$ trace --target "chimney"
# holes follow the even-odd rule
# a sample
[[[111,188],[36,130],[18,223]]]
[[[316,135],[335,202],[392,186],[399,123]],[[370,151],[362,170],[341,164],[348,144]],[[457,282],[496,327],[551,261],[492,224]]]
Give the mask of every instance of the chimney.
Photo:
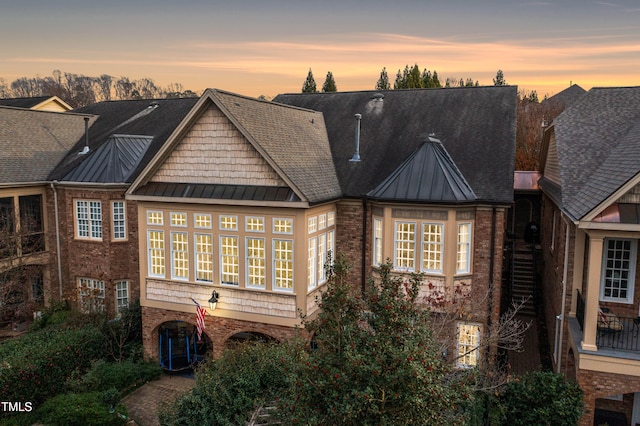
[[[362,115],[358,113],[359,114],[355,114],[356,123],[355,134],[355,144],[353,157],[348,161],[352,162],[359,162],[360,160],[359,150],[360,140],[360,126]]]
[[[85,127],[85,145],[83,149],[79,154],[82,155],[86,155],[89,151],[89,124],[89,117],[84,117]]]

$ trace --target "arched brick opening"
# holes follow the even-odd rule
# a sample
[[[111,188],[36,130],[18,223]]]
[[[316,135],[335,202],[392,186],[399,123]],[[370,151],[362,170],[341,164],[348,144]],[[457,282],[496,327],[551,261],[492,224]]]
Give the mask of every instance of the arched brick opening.
[[[207,353],[212,352],[212,343],[204,331],[198,339],[196,324],[186,321],[177,320],[164,322],[157,327],[158,345],[158,357],[160,364],[164,370],[171,372],[178,372],[188,370],[192,368],[204,359]]]
[[[567,360],[566,373],[566,377],[574,381],[576,381],[577,376],[576,369],[576,365],[574,353],[572,348],[570,348],[568,352]]]

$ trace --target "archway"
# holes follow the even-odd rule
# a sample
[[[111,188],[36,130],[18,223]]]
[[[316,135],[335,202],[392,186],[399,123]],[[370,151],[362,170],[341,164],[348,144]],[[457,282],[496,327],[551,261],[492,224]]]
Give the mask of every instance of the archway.
[[[202,340],[198,341],[196,329],[195,325],[189,323],[184,321],[169,321],[162,324],[158,327],[158,357],[162,368],[170,372],[179,372],[191,369],[198,363],[204,359],[206,353],[212,349],[211,341],[205,333],[202,334]]]

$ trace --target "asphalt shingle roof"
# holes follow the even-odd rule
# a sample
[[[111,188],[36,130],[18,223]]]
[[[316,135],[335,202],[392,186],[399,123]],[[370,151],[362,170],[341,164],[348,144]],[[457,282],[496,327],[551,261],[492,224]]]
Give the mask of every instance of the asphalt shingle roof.
[[[593,88],[554,120],[554,127],[561,181],[562,207],[575,219],[580,219],[600,204],[623,185],[640,172],[640,87],[622,87],[618,88]]]
[[[216,99],[228,117],[248,135],[271,163],[276,165],[285,176],[303,195],[308,201],[314,203],[338,198],[342,195],[333,162],[323,115],[317,112],[250,98],[219,90],[210,89],[210,95]]]
[[[517,87],[513,86],[484,87],[348,92],[305,94],[285,94],[277,96],[274,101],[323,112],[338,178],[344,195],[350,197],[362,197],[381,183],[416,150],[431,133],[440,140],[479,200],[509,203],[513,201],[513,175],[514,171]],[[354,153],[355,125],[354,114],[362,114],[360,137],[360,162],[349,162]]]
[[[82,136],[85,130],[84,115],[67,113],[50,112],[4,107],[0,107],[0,145],[2,152],[0,159],[0,183],[38,182],[47,180],[47,176],[68,153]],[[95,117],[90,117],[93,122]]]
[[[10,106],[20,108],[25,108],[27,109],[32,108],[47,100],[51,98],[51,96],[40,96],[38,97],[34,97],[12,98],[6,98],[0,99],[0,105],[5,106]]]

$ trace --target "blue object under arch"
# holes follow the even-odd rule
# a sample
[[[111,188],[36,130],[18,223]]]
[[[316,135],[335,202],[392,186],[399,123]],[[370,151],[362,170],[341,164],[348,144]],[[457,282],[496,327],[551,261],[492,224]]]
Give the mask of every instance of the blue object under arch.
[[[209,345],[205,335],[203,335],[203,340],[198,343],[195,326],[183,321],[170,321],[162,324],[158,329],[159,337],[159,359],[161,367],[166,371],[171,372],[180,372],[192,369],[195,365],[203,360]]]

